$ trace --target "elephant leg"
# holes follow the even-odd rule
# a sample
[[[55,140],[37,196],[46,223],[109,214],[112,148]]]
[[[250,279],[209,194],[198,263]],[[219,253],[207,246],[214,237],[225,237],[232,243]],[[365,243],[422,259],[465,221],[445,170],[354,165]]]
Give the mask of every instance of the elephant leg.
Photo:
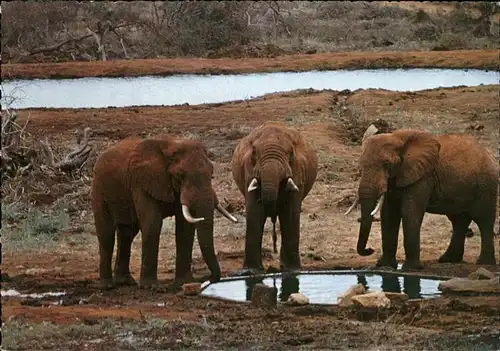
[[[382,276],[382,281],[381,285],[382,291],[386,292],[390,292],[401,293],[401,286],[399,281],[399,277],[395,275],[390,274],[386,276]]]
[[[117,233],[117,252],[114,271],[115,277],[115,285],[135,285],[136,283],[129,270],[130,264],[131,249],[132,243],[134,239],[138,233],[139,229],[136,225],[119,225]]]
[[[280,223],[281,237],[280,260],[280,267],[282,271],[291,271],[300,270],[301,266],[299,249],[300,239],[300,210],[301,202],[300,195],[298,192],[288,193],[288,201],[283,201],[278,208],[278,214]]]
[[[449,245],[447,249],[443,254],[438,260],[438,262],[443,263],[457,263],[463,260],[465,241],[470,224],[472,220],[471,216],[466,213],[455,215],[447,215],[448,219],[451,221],[453,230],[452,236]]]
[[[427,194],[425,189],[419,187],[410,194],[406,194],[405,198],[403,199],[401,208],[403,229],[405,256],[406,256],[402,268],[404,270],[422,269],[423,267],[420,261],[420,232],[422,223],[430,194],[430,190]]]
[[[249,195],[247,202],[245,249],[245,254],[243,268],[243,272],[252,273],[264,270],[262,262],[262,239],[266,218],[263,206],[256,201],[255,195]]]
[[[157,202],[145,194],[143,193],[138,195],[134,194],[134,200],[136,204],[138,219],[139,217],[142,239],[141,268],[139,287],[141,288],[154,288],[158,286],[157,273],[158,257],[160,234],[162,226],[162,222],[163,218]]]
[[[99,264],[100,283],[101,289],[108,289],[113,287],[112,265],[112,261],[115,239],[115,234],[116,228],[111,219],[111,216],[107,207],[105,204],[100,204],[98,209],[95,211],[94,218],[97,236],[98,238],[99,244],[100,266]]]
[[[397,270],[397,262],[396,257],[400,224],[401,220],[401,203],[388,193],[381,209],[381,215],[382,247],[382,255],[375,266],[380,267],[387,266]]]
[[[175,285],[179,285],[193,280],[191,269],[192,261],[192,255],[195,231],[195,226],[186,222],[180,208],[175,217],[175,229],[176,251]]]
[[[474,219],[479,228],[481,235],[481,247],[480,254],[477,260],[476,259],[476,264],[489,265],[494,265],[496,264],[494,244],[494,223],[495,219],[493,215],[487,218],[482,216],[480,219]]]

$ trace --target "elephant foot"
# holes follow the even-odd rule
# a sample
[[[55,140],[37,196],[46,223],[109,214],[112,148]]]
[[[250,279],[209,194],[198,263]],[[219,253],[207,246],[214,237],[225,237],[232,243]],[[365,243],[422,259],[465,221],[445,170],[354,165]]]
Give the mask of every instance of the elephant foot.
[[[492,255],[484,255],[482,253],[476,261],[476,264],[481,265],[496,265],[496,262],[494,254]]]
[[[113,280],[112,278],[107,278],[105,279],[101,279],[99,285],[101,290],[109,290],[113,288],[114,287]]]
[[[139,289],[147,289],[156,290],[159,286],[158,280],[157,279],[149,278],[141,278],[138,285]]]
[[[137,285],[137,284],[134,278],[132,277],[130,273],[129,274],[123,275],[115,275],[115,281],[114,281],[116,286],[133,286]]]
[[[375,266],[375,267],[379,268],[384,267],[389,267],[393,269],[393,270],[397,270],[398,261],[394,258],[389,258],[382,256],[377,262]]]
[[[402,266],[402,270],[404,271],[419,270],[423,269],[423,265],[421,264],[420,260],[407,260],[409,259],[405,260]]]
[[[448,251],[447,250],[444,254],[439,257],[438,262],[441,263],[458,263],[463,261],[463,251],[460,255],[460,252],[459,254]]]
[[[281,270],[280,269],[273,266],[269,266],[266,271],[266,274],[271,274],[280,273]]]
[[[195,280],[191,272],[181,276],[176,276],[174,279],[174,285],[181,286],[184,284],[189,283],[195,282],[198,280]]]
[[[282,273],[295,273],[300,272],[301,268],[301,266],[280,266],[280,269]]]
[[[372,270],[387,271],[395,271],[398,269],[391,267],[393,266],[385,265],[379,266],[375,264],[368,267],[368,269]]]
[[[264,274],[265,272],[263,268],[243,268],[231,274],[230,276],[250,276],[255,275]]]
[[[215,274],[213,272],[208,278],[208,279],[210,282],[211,283],[215,283],[220,281],[221,279],[221,273],[219,272]]]

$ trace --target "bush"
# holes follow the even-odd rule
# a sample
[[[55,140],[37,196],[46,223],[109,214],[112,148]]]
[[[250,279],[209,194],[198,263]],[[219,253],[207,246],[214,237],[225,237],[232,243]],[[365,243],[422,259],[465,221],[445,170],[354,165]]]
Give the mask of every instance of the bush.
[[[436,40],[439,36],[439,32],[438,28],[434,25],[430,24],[429,24],[419,26],[414,30],[413,35],[413,39],[419,41],[432,41]]]
[[[6,244],[5,246],[8,251],[25,250],[41,249],[60,239],[63,231],[68,228],[70,221],[69,215],[63,209],[59,207],[48,213],[43,213],[38,209],[34,209],[28,212],[25,218],[17,223],[11,224],[7,226],[3,225],[1,230],[3,239]],[[9,211],[4,215],[4,208],[2,205],[2,219],[12,217]],[[15,216],[16,219],[20,217]]]
[[[487,2],[479,2],[460,5],[450,13],[405,9],[394,4],[388,5],[378,2],[289,2],[279,1],[257,2],[202,2],[198,1],[142,2],[68,2],[6,2],[3,7],[2,30],[2,59],[12,62],[36,62],[78,60],[122,59],[195,56],[200,57],[267,57],[296,52],[319,52],[355,50],[373,50],[379,47],[416,50],[441,48],[445,50],[498,47],[498,25],[491,22],[497,7]],[[96,34],[100,28],[109,28],[101,38],[102,48],[97,45]],[[464,40],[456,39],[455,35],[462,35]],[[274,49],[269,50],[264,47],[268,44]]]
[[[419,9],[415,14],[413,17],[415,22],[418,23],[430,21],[431,17],[423,9]]]
[[[46,236],[52,239],[57,239],[59,234],[69,226],[69,216],[61,209],[57,209],[51,214],[43,214],[39,209],[35,209],[29,212],[23,226],[23,231],[25,235],[34,237],[41,236]]]
[[[468,40],[464,35],[450,32],[442,33],[436,45],[431,50],[440,50],[444,51],[451,50],[455,50],[468,47]]]

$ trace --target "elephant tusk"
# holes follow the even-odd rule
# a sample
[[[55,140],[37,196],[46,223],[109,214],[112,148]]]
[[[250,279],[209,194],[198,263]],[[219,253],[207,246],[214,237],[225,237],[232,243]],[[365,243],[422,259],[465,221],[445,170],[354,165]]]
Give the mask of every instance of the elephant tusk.
[[[193,224],[204,220],[206,219],[202,217],[198,218],[193,218],[188,207],[188,206],[183,204],[182,207],[182,211],[183,215],[187,222],[188,222]]]
[[[373,216],[379,211],[382,206],[384,199],[385,194],[382,194],[378,201],[376,206],[374,210],[371,213],[372,217]]]
[[[364,143],[365,139],[369,137],[378,133],[378,128],[375,127],[375,125],[371,124],[367,129],[364,134],[362,138],[362,143]]]
[[[287,185],[286,184],[286,189],[290,191],[299,191],[299,189],[295,183],[294,182],[292,178],[288,178]]]
[[[217,204],[216,209],[225,217],[234,223],[236,223],[238,222],[237,218],[233,216],[223,207],[219,204]]]
[[[359,197],[357,194],[356,197],[353,203],[349,209],[344,213],[345,216],[349,215],[352,211],[357,206],[359,202]]]
[[[248,192],[255,191],[253,190],[257,190],[257,186],[258,180],[255,178],[253,178],[249,186],[248,187]]]

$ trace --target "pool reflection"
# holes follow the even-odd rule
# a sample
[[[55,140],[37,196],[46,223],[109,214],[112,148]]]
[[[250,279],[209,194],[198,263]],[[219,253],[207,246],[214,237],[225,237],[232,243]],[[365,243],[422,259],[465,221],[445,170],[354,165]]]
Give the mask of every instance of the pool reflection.
[[[406,293],[410,299],[435,297],[441,294],[438,288],[439,280],[424,278],[417,276],[402,276],[395,272],[371,273],[360,273],[356,272],[350,273],[321,273],[316,274],[288,273],[255,277],[257,276],[242,277],[237,279],[223,280],[217,283],[211,284],[203,290],[202,295],[219,297],[239,301],[250,301],[253,288],[256,284],[260,283],[277,289],[279,301],[283,302],[287,300],[291,294],[299,292],[308,297],[311,303],[328,304],[336,304],[338,296],[342,295],[347,289],[356,284],[362,284],[371,292],[379,291],[401,293]]]

